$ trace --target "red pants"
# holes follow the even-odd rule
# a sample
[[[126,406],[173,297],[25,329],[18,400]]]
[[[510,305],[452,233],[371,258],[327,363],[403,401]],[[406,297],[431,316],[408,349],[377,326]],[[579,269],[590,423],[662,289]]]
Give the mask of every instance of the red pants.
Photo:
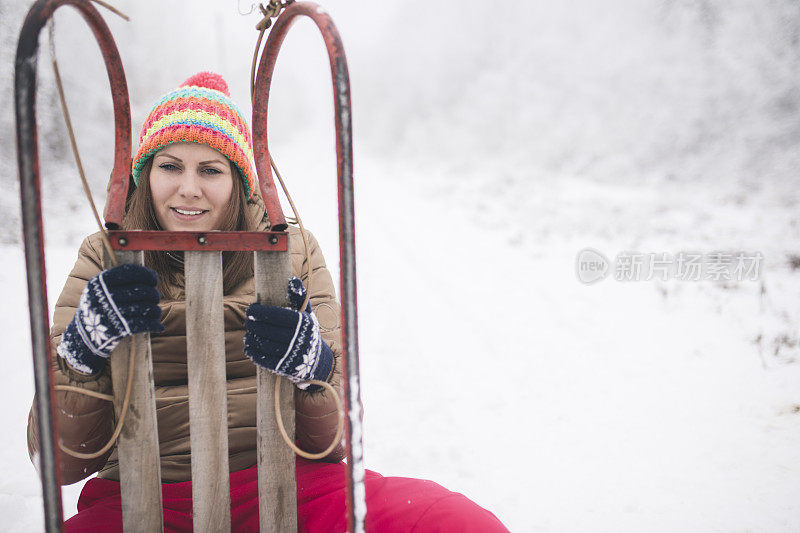
[[[367,507],[366,528],[368,532],[487,532],[508,531],[495,516],[460,494],[452,492],[431,481],[396,477],[384,477],[367,469],[365,480]],[[345,532],[347,524],[345,502],[345,465],[314,462],[297,458],[297,494],[298,530],[313,532]],[[120,483],[95,477],[85,484],[78,502],[78,514],[66,521],[64,530],[68,532],[122,532]],[[258,532],[257,469],[253,467],[230,474],[232,532]],[[191,482],[162,484],[165,532],[192,532],[192,519]]]

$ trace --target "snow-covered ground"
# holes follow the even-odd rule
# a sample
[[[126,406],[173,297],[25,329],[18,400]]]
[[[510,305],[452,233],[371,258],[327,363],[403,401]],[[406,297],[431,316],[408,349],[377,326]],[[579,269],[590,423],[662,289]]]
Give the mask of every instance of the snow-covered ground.
[[[535,247],[507,244],[502,227],[481,228],[460,209],[449,209],[445,198],[426,198],[403,187],[401,175],[367,179],[383,171],[377,161],[362,160],[359,166],[358,206],[359,302],[367,467],[388,474],[429,478],[467,495],[496,513],[513,531],[792,531],[800,527],[800,462],[800,367],[797,363],[798,274],[768,253],[762,281],[717,286],[710,282],[621,282],[608,279],[589,287],[575,277],[575,255],[586,244],[613,254],[615,240],[598,231],[541,227],[551,236]],[[25,454],[25,416],[32,387],[27,355],[29,347],[21,253],[17,247],[3,247],[8,266],[0,274],[7,290],[3,314],[7,348],[16,360],[15,379],[2,388],[3,402],[15,408],[2,411],[4,479],[0,499],[9,531],[38,530],[39,485]],[[73,258],[74,248],[49,248],[51,303]],[[299,186],[296,195],[307,213],[333,212],[333,198]],[[306,223],[317,232],[334,264],[336,232],[314,222],[309,213]],[[752,220],[768,209],[766,205],[745,205],[739,215]],[[574,183],[551,193],[551,201],[591,186]],[[77,487],[65,490],[66,513],[74,512]],[[586,193],[583,208],[589,210],[598,200]],[[410,218],[421,222],[412,226],[397,223]],[[677,201],[663,198],[653,208]]]
[[[481,1],[426,3],[424,14],[405,10],[399,0],[359,6],[329,2],[347,46],[354,85],[360,340],[367,467],[383,474],[430,478],[490,509],[513,531],[797,531],[800,527],[800,258],[800,195],[796,186],[800,161],[800,44],[800,10],[793,0],[758,1],[555,3],[509,2],[489,13]],[[273,131],[282,132],[271,145],[309,228],[318,236],[332,269],[338,256],[327,66],[310,28],[298,25],[298,37],[278,68],[286,84],[275,83]],[[32,391],[24,268],[17,232],[2,234],[0,281],[5,293],[0,322],[14,374],[0,390],[1,428],[0,530],[41,530],[40,488],[25,451],[25,422]],[[134,17],[131,29],[112,21],[129,74],[136,126],[156,96],[199,68],[220,69],[229,79],[237,101],[246,102],[247,59],[236,55],[252,45],[252,35],[223,39],[214,31],[236,6],[216,3],[207,26],[209,45],[170,33],[166,45],[188,64],[153,53],[153,41],[180,8],[170,7],[155,21],[145,3],[120,5]],[[589,246],[613,259],[620,252],[660,253],[738,251],[764,255],[756,281],[604,281],[585,286],[576,277],[576,254]],[[57,146],[42,162],[53,183],[47,202],[49,287],[52,305],[83,234],[93,231],[56,129],[44,113],[44,135]],[[84,154],[99,191],[108,172],[107,122],[101,122],[106,89],[96,72],[70,78],[76,107],[84,106]],[[13,189],[13,147],[0,142],[5,190]],[[0,197],[7,228],[14,228],[15,197]],[[73,513],[80,486],[65,489],[65,513]],[[52,87],[43,82],[39,95],[52,96]],[[146,34],[136,16],[156,27]],[[66,44],[79,32],[64,30]],[[6,32],[2,58],[9,58]]]

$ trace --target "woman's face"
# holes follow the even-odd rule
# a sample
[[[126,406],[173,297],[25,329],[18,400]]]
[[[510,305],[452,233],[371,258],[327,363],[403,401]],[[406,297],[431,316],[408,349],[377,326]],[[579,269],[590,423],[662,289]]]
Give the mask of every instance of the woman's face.
[[[230,200],[233,187],[233,177],[228,159],[213,148],[203,144],[193,143],[174,143],[164,148],[155,154],[149,177],[153,202],[159,224],[166,231],[206,231],[219,229]]]

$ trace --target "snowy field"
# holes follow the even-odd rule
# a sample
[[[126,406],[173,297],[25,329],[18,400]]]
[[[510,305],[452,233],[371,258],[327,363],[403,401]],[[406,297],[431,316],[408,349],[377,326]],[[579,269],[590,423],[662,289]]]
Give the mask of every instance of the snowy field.
[[[426,4],[424,15],[402,10],[399,0],[358,7],[334,0],[328,4],[345,40],[353,78],[360,345],[367,468],[386,474],[432,479],[493,511],[513,531],[791,532],[800,530],[800,187],[800,44],[800,9],[794,1],[683,2],[582,1],[561,5],[510,2],[494,13],[473,1]],[[335,184],[325,59],[310,27],[299,26],[276,75],[271,146],[308,227],[317,235],[333,271],[337,262]],[[41,490],[25,449],[25,424],[33,386],[25,286],[16,195],[0,197],[5,230],[0,239],[0,284],[6,292],[0,315],[10,377],[0,390],[0,450],[0,531],[41,531]],[[202,67],[222,71],[244,109],[252,33],[221,40],[219,24],[243,24],[234,3],[215,2],[191,15],[211,33],[204,43],[175,32],[157,43],[174,51],[158,55],[154,40],[184,4],[177,1],[156,17],[147,3],[118,2],[134,18],[129,26],[110,20],[129,75],[135,130],[158,95]],[[664,280],[579,282],[575,257],[588,246],[613,259],[618,253],[745,252],[763,256],[755,281]],[[42,109],[46,205],[50,304],[54,302],[84,234],[94,231],[73,172],[58,116]],[[84,68],[65,51],[59,53],[82,141],[81,147],[97,191],[103,191],[109,166],[107,91],[98,59]],[[10,101],[9,64],[23,9],[1,0],[3,101]],[[15,191],[11,118],[5,110],[0,135],[2,189]],[[64,14],[62,49],[92,47],[72,15]],[[74,514],[81,483],[64,489],[65,515]],[[53,90],[42,61],[40,99],[52,102]]]

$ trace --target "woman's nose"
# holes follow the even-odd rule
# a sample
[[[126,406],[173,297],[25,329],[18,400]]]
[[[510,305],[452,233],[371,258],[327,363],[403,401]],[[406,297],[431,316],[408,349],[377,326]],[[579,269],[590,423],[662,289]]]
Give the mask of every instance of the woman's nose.
[[[179,193],[182,197],[191,198],[198,198],[203,194],[200,185],[200,180],[196,173],[190,171],[185,173],[179,187]]]

